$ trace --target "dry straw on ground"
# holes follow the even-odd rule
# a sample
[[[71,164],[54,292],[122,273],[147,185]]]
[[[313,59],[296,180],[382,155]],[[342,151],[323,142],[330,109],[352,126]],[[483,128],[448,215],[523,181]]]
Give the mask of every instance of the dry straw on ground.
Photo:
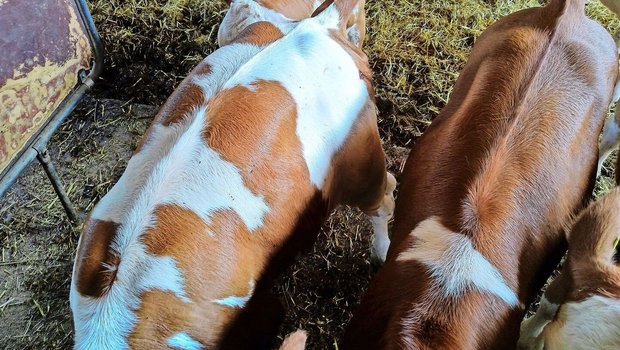
[[[106,52],[106,69],[103,80],[63,126],[51,143],[51,152],[67,185],[71,198],[82,212],[88,212],[120,176],[138,138],[144,131],[157,108],[144,105],[159,106],[193,65],[215,49],[217,27],[223,15],[224,1],[212,0],[91,0],[89,4],[105,44]],[[425,0],[368,0],[368,38],[365,49],[370,56],[378,97],[381,133],[392,171],[398,172],[407,151],[447,101],[452,86],[468,56],[471,46],[482,31],[500,17],[522,8],[539,5],[537,1]],[[0,349],[58,349],[70,347],[71,337],[68,303],[68,290],[73,256],[79,232],[66,223],[61,207],[40,169],[32,166],[0,201]],[[325,225],[314,249],[291,267],[276,288],[289,308],[282,335],[299,327],[308,330],[310,349],[333,349],[373,272],[368,255],[370,226],[357,210],[342,208]],[[614,34],[618,31],[620,24],[599,2],[588,4],[587,12]],[[605,193],[611,186],[612,169],[606,169],[597,186],[597,194]]]

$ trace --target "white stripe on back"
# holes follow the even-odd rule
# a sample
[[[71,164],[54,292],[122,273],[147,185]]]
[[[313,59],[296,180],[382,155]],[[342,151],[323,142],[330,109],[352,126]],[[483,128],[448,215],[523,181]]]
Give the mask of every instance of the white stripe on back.
[[[414,260],[427,267],[435,283],[446,296],[456,297],[471,289],[495,295],[511,306],[519,306],[519,301],[513,290],[509,288],[501,274],[487,259],[474,248],[471,241],[467,236],[451,231],[441,224],[437,217],[431,217],[421,222],[410,234],[416,239],[410,248],[400,253],[397,259],[399,261],[409,261]]]

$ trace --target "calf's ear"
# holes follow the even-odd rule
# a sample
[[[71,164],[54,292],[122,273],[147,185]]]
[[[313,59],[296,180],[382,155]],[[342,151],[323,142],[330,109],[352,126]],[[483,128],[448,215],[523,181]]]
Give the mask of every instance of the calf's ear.
[[[311,17],[316,17],[321,19],[321,22],[327,26],[331,26],[335,25],[337,27],[344,33],[346,33],[347,24],[355,8],[358,4],[360,0],[325,0],[314,12]]]

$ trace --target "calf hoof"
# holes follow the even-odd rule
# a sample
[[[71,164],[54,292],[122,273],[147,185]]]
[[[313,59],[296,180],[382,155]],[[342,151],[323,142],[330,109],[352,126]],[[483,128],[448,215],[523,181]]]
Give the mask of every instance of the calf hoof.
[[[385,262],[390,243],[390,240],[379,239],[375,236],[373,236],[373,242],[371,250],[371,257],[372,261],[381,265]]]
[[[288,335],[287,335],[282,345],[278,350],[304,350],[305,348],[307,337],[307,333],[302,330],[298,330]]]

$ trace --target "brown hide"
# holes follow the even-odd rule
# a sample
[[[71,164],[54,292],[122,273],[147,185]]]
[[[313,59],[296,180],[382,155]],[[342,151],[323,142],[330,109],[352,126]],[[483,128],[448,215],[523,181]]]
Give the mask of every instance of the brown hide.
[[[617,73],[617,56],[612,38],[601,26],[586,18],[583,11],[583,1],[570,1],[554,1],[546,7],[525,10],[506,17],[487,29],[476,42],[469,60],[456,83],[449,102],[412,150],[402,175],[388,260],[373,280],[346,332],[343,349],[510,349],[516,346],[523,308],[512,308],[490,295],[470,290],[455,298],[444,297],[430,288],[432,278],[424,266],[414,261],[396,261],[397,256],[411,245],[410,232],[422,221],[435,215],[450,230],[470,237],[474,247],[496,267],[524,306],[531,301],[565,250],[564,229],[587,200],[592,190],[597,153],[597,143],[610,100]]]
[[[92,297],[100,297],[106,293],[114,280],[115,276],[116,267],[120,261],[118,254],[109,247],[116,235],[119,224],[109,221],[93,220],[87,219],[79,248],[75,269],[78,277],[76,285],[77,289],[81,294]]]

